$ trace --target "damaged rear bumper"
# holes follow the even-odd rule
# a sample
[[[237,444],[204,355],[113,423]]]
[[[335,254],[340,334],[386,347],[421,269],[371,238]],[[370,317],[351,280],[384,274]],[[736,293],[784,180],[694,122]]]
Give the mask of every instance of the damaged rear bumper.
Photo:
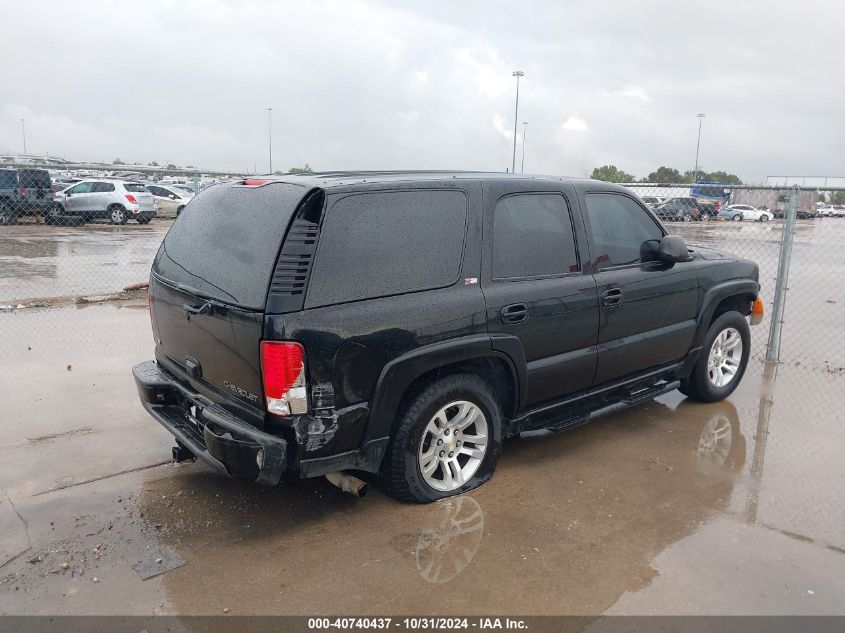
[[[261,484],[277,485],[287,466],[287,443],[285,439],[259,430],[203,396],[186,388],[154,361],[146,361],[133,367],[133,374],[142,404],[147,411],[185,447],[198,458],[216,470],[231,477],[250,478]]]

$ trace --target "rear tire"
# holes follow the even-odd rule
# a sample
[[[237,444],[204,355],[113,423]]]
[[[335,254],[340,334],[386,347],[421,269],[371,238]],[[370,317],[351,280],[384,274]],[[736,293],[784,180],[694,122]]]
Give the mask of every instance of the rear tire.
[[[400,409],[380,472],[380,482],[385,491],[398,500],[426,503],[472,490],[490,479],[495,469],[501,449],[502,440],[500,404],[489,384],[478,376],[467,374],[455,374],[436,379],[409,396]],[[432,429],[448,428],[451,420],[457,420],[453,428],[459,427],[460,404],[450,408],[451,403],[464,403],[475,407],[480,415],[473,416],[476,421],[466,426],[459,435],[447,434],[442,449],[435,445]],[[462,450],[476,451],[483,446],[469,437],[482,438],[481,424],[486,427],[486,440],[479,463],[469,464],[473,458]],[[459,472],[469,473],[465,480],[459,483],[459,476],[445,475],[452,452]],[[448,442],[455,442],[466,436],[466,447],[451,446]],[[427,475],[423,475],[423,465],[428,465],[440,461]],[[425,453],[435,454],[426,461]],[[458,460],[467,459],[462,465]]]
[[[737,221],[737,222],[742,220],[742,215],[740,214],[735,214],[732,218],[733,221]]]
[[[684,213],[682,217],[682,220],[685,222],[691,222],[692,220],[692,215],[689,213]]]
[[[128,220],[128,216],[125,208],[120,205],[113,205],[108,208],[109,217],[112,223],[116,225],[124,225]]]
[[[769,219],[768,215],[765,215],[765,214],[761,216],[760,221],[761,222],[768,222],[769,220]]]
[[[744,374],[750,354],[750,327],[745,317],[737,311],[730,311],[721,315],[712,323],[705,336],[701,354],[689,376],[681,380],[680,391],[691,399],[706,402],[715,402],[727,398],[738,386]],[[731,369],[735,372],[728,377],[725,371]],[[740,347],[739,354],[735,354],[737,347]],[[719,336],[724,338],[717,343]]]
[[[0,225],[8,225],[15,224],[17,218],[14,210],[10,204],[6,202],[2,202],[0,205]]]

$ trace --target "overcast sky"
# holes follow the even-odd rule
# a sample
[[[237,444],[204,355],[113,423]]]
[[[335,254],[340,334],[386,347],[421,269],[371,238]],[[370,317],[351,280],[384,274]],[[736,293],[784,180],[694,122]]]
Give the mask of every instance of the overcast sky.
[[[527,120],[525,172],[587,176],[594,166],[611,163],[640,177],[664,163],[682,170],[694,168],[698,112],[705,112],[699,160],[704,170],[725,169],[753,183],[775,175],[845,176],[845,35],[845,4],[838,2],[729,1],[475,2],[292,2],[204,1],[64,2],[0,0],[0,45],[5,68],[0,86],[0,152],[22,152],[21,117],[26,120],[27,151],[81,160],[157,161],[233,170],[268,170],[267,107],[272,105],[274,169],[310,163],[316,169],[396,169],[423,168],[505,170],[511,163],[516,68],[526,72],[520,86],[519,135]]]

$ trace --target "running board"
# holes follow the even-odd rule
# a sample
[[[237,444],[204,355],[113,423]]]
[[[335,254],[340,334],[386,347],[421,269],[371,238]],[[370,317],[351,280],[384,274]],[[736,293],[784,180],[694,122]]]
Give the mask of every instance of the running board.
[[[680,381],[674,380],[661,385],[657,385],[653,387],[640,390],[630,394],[621,400],[621,402],[628,405],[632,405],[653,399],[659,396],[677,389],[680,387]]]

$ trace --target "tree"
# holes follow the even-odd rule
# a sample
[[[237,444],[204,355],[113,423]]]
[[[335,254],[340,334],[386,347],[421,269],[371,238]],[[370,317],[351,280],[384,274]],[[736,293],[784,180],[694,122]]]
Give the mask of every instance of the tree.
[[[313,171],[309,164],[307,163],[302,167],[293,167],[289,169],[288,173],[294,174],[305,173],[312,173]]]
[[[738,185],[744,184],[738,176],[722,171],[716,171],[708,173],[699,173],[699,180],[704,180],[714,182],[726,183]]]
[[[119,157],[114,159],[112,164],[119,165],[123,165],[126,163],[119,158]]]
[[[836,191],[834,192],[830,192],[829,196],[829,200],[830,204],[839,205],[845,205],[845,191]]]
[[[179,169],[175,164],[169,163],[168,163],[166,167],[166,169],[171,170]]]
[[[624,171],[619,169],[614,165],[604,165],[593,169],[591,176],[592,179],[609,182],[622,183],[627,183],[634,182],[635,178],[634,176]]]
[[[664,183],[681,184],[690,182],[692,180],[677,170],[677,169],[665,166],[661,166],[656,171],[649,174],[646,179],[647,182],[658,183]]]

